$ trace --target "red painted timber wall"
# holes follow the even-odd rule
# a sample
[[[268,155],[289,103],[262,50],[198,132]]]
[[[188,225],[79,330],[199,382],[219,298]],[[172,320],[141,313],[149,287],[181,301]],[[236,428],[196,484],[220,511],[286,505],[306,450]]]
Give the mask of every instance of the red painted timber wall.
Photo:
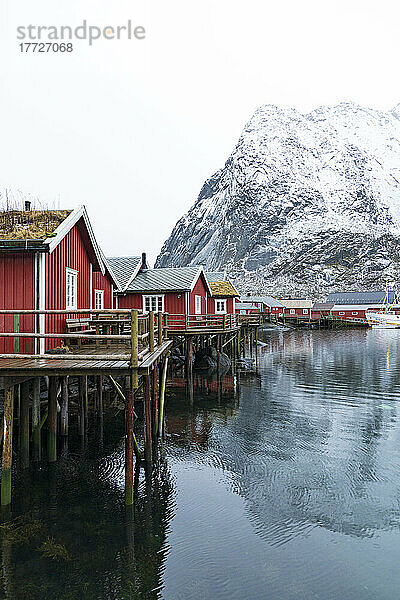
[[[224,297],[222,296],[217,298],[213,297],[208,299],[208,314],[215,314],[215,300],[218,299],[224,299]],[[234,312],[233,303],[233,299],[234,298],[230,297],[225,299],[227,300],[226,307],[227,310],[226,314],[233,314]]]
[[[201,314],[207,314],[206,300],[206,296],[207,290],[205,282],[203,276],[201,275],[194,286],[193,291],[189,293],[189,314],[194,316],[195,312],[195,296],[198,295],[202,297],[201,304]]]
[[[303,309],[304,308],[297,308],[293,309],[285,307],[284,312],[284,316],[290,318],[301,317],[308,318],[310,314],[310,309],[304,309],[304,310],[308,310],[306,314],[303,313]],[[295,314],[291,313],[291,310],[295,310]]]
[[[185,313],[185,292],[180,293],[168,293],[164,294],[164,309],[166,313],[184,315]],[[118,297],[118,308],[124,309],[127,308],[131,308],[143,310],[143,294],[128,294],[123,296],[122,295]]]
[[[78,271],[78,308],[90,308],[90,261],[87,249],[88,244],[84,234],[78,223],[70,231],[51,254],[46,255],[46,309],[66,309],[66,268],[70,268]],[[46,333],[65,333],[65,315],[51,315],[46,317]],[[47,340],[46,349],[53,348],[61,345],[61,339]]]
[[[95,309],[95,290],[104,290],[104,309],[113,308],[112,287],[112,281],[107,272],[104,276],[101,272],[93,272],[93,292],[92,305]]]
[[[6,253],[0,253],[0,309],[35,309],[34,282],[34,253],[25,253],[12,254],[8,252]],[[34,332],[34,325],[35,319],[33,315],[20,316],[20,332]],[[14,319],[13,315],[0,315],[0,332],[13,332]],[[20,338],[19,343],[19,349],[20,353],[34,353],[34,341]],[[13,342],[12,338],[0,338],[0,353],[13,353]]]

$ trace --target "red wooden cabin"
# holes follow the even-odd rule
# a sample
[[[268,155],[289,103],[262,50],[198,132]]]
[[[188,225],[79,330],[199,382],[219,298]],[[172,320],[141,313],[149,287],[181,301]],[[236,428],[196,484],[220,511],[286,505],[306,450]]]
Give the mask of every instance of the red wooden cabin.
[[[240,297],[240,304],[236,303],[237,308],[236,312],[243,314],[260,313],[268,315],[274,315],[278,317],[283,317],[284,307],[282,303],[270,296],[253,296],[249,295]],[[254,308],[248,308],[246,304],[251,304]]]
[[[81,207],[73,211],[57,210],[41,211],[29,210],[30,205],[26,203],[26,211],[10,211],[0,213],[0,308],[5,309],[37,310],[93,308],[95,300],[95,289],[103,292],[104,308],[112,308],[112,285],[118,286],[111,272],[107,267],[95,238],[85,207]],[[65,333],[65,315],[40,316],[29,315],[20,317],[19,332]],[[47,349],[60,345],[61,339],[42,340],[36,344],[31,340],[20,338],[19,352],[42,352]],[[0,315],[0,331],[13,332],[13,315]],[[0,353],[9,353],[13,351],[13,342],[11,338],[0,338]]]
[[[212,294],[212,295],[208,300],[207,310],[208,314],[235,314],[235,300],[240,296],[233,285],[228,279],[225,272],[207,272],[206,275]]]
[[[108,259],[120,282],[120,289],[117,293],[118,298],[117,303],[119,308],[130,308],[146,311],[163,312],[180,317],[192,315],[206,315],[209,297],[211,296],[211,290],[202,267],[162,268],[152,269],[148,268],[145,254],[139,264],[135,266],[132,256],[130,277],[122,263],[127,263],[129,257],[123,257]],[[184,319],[174,319],[177,326],[179,322],[184,325]]]
[[[280,299],[281,304],[284,306],[284,318],[304,318],[309,319],[311,316],[311,311],[313,304],[312,300],[304,299]]]

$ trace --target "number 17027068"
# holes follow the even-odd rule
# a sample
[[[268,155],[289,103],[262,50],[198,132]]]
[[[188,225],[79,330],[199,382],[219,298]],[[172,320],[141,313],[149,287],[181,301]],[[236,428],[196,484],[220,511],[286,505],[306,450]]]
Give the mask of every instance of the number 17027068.
[[[51,42],[43,43],[45,42],[37,43],[29,42],[19,43],[20,52],[36,52],[40,53],[57,52],[73,52],[73,43],[59,43]]]

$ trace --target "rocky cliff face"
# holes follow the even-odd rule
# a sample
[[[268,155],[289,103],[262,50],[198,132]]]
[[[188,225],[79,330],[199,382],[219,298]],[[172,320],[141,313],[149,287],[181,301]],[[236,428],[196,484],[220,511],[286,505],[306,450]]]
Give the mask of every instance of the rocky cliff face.
[[[162,249],[156,264],[161,267],[203,264],[210,269],[226,268],[240,290],[261,293],[324,296],[327,292],[342,289],[376,289],[388,282],[399,283],[400,259],[400,104],[390,112],[382,112],[343,102],[337,106],[319,108],[308,114],[268,105],[260,107],[247,124],[233,152],[222,169],[205,182],[197,200],[189,211],[177,224]]]

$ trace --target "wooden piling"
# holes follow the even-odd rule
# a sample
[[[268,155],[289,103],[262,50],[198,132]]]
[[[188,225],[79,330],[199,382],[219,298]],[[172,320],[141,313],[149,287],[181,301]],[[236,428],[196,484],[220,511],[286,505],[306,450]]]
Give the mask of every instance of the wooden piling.
[[[63,376],[61,384],[61,436],[68,436],[68,407],[69,403],[68,384],[68,376]]]
[[[154,352],[154,336],[155,332],[154,323],[154,312],[150,310],[149,315],[149,348],[150,352]]]
[[[11,502],[11,481],[12,459],[12,446],[13,424],[14,386],[5,389],[4,406],[4,434],[2,460],[1,494],[1,506],[8,506]]]
[[[159,413],[158,430],[157,432],[159,437],[162,437],[163,433],[164,410],[165,400],[166,380],[167,376],[168,360],[168,354],[164,361],[162,373],[161,386],[160,400]]]
[[[21,384],[21,402],[20,423],[21,435],[20,439],[21,449],[21,467],[24,469],[29,466],[30,446],[30,423],[29,390],[30,388],[29,381],[26,381]]]
[[[138,365],[138,310],[131,310],[131,356],[132,378],[132,388],[137,390],[138,384],[138,373],[137,369]]]
[[[33,389],[32,412],[32,430],[33,452],[33,460],[36,462],[40,461],[41,457],[41,447],[40,406],[40,378],[36,377],[33,382]]]
[[[133,490],[133,463],[134,441],[133,424],[134,420],[133,397],[133,391],[130,385],[126,392],[126,403],[125,412],[126,428],[125,451],[125,505],[132,505],[134,497]]]
[[[193,365],[193,338],[192,336],[188,336],[186,343],[186,375],[189,379],[190,378],[192,377]]]
[[[57,459],[57,399],[58,379],[54,375],[49,378],[48,403],[48,458],[49,462],[55,462]]]
[[[145,427],[145,455],[146,461],[151,462],[152,460],[152,438],[151,415],[151,388],[150,375],[146,375],[143,377],[144,381],[144,405]]]
[[[158,379],[159,375],[158,370],[158,365],[156,364],[153,369],[152,374],[152,409],[153,435],[157,435],[158,423],[159,398],[158,385]]]
[[[87,433],[88,427],[88,403],[89,405],[88,396],[88,377],[86,374],[83,378],[83,390],[84,412],[84,429],[85,433]]]

